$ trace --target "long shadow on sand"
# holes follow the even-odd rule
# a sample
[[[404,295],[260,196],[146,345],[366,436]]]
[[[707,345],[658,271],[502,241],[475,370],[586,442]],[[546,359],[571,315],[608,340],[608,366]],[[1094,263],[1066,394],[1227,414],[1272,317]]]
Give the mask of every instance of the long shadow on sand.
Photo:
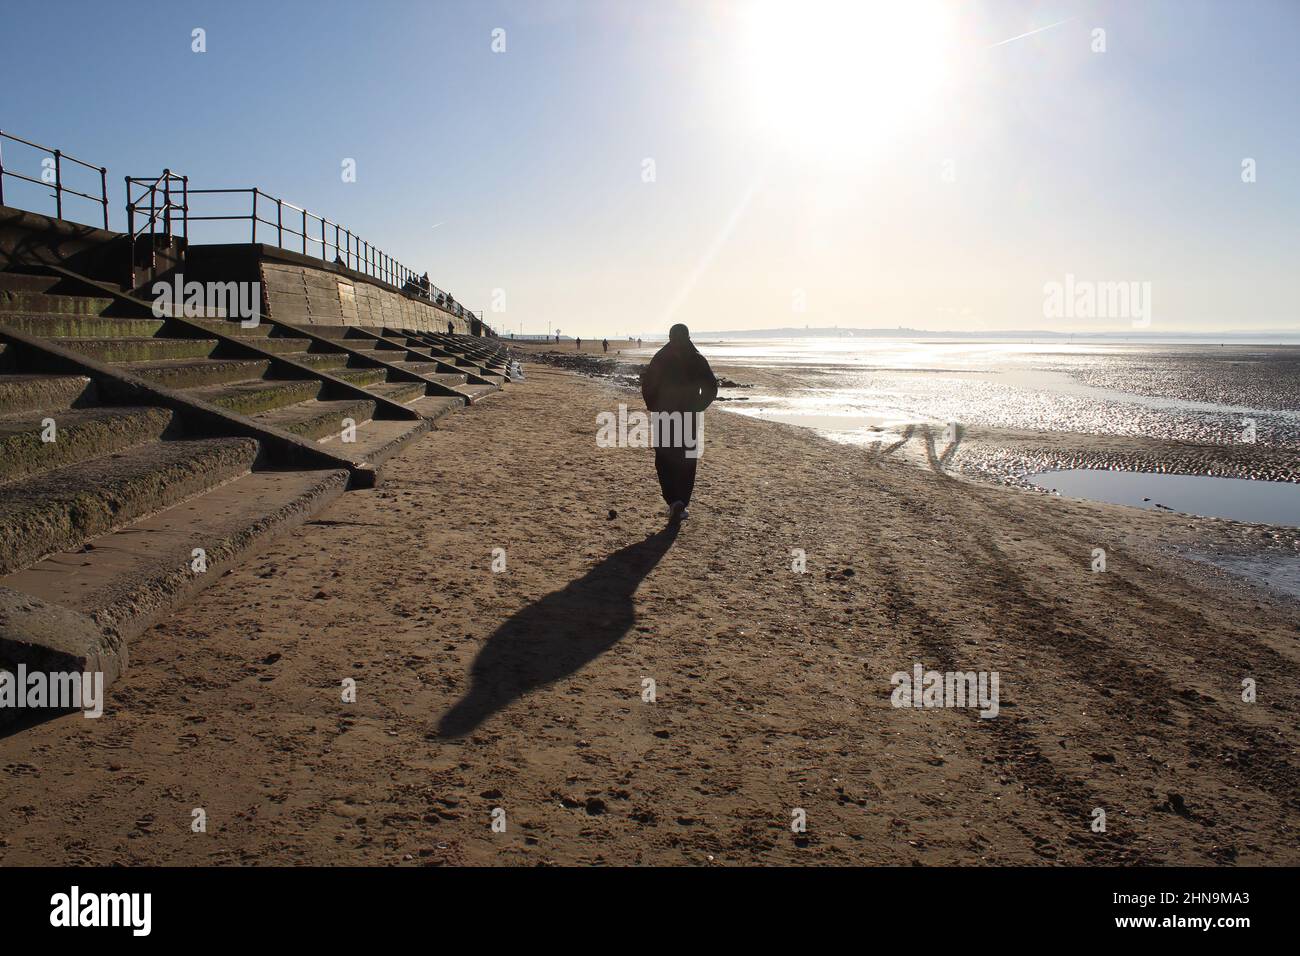
[[[457,738],[474,730],[489,716],[531,691],[572,674],[615,645],[634,624],[633,595],[637,587],[670,548],[679,530],[674,524],[607,557],[586,574],[519,611],[492,634],[471,667],[469,691],[439,720],[438,735]]]

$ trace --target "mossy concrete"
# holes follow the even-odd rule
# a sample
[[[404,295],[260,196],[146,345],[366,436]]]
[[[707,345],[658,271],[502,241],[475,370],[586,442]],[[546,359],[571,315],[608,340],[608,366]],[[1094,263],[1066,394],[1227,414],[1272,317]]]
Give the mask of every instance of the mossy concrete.
[[[70,350],[110,363],[124,362],[172,361],[190,359],[201,359],[209,357],[218,346],[218,340],[191,338],[143,337],[94,338],[78,336],[64,338],[52,337],[55,342]]]
[[[365,422],[373,418],[376,406],[375,400],[345,400],[330,401],[308,401],[264,411],[252,416],[256,421],[306,438],[317,439],[341,433],[344,419],[350,419],[355,423]]]
[[[77,337],[105,338],[120,337],[149,337],[157,335],[164,327],[166,320],[149,318],[107,318],[100,316],[12,313],[0,313],[0,326],[12,328],[30,335],[51,339]]]
[[[266,359],[200,359],[196,360],[152,362],[133,366],[129,370],[140,377],[165,387],[183,389],[196,386],[233,383],[250,379],[262,378],[269,371],[271,363]]]
[[[112,299],[92,296],[70,295],[56,295],[38,292],[7,290],[0,290],[0,312],[36,313],[82,315],[99,315],[112,305]]]
[[[47,410],[0,418],[0,482],[11,481],[120,451],[147,441],[160,439],[173,422],[175,413],[168,409],[156,407],[104,407],[53,411]],[[45,428],[46,418],[54,424],[52,430]],[[53,440],[44,440],[48,434]]]
[[[64,409],[92,400],[97,392],[90,378],[77,375],[49,375],[12,373],[0,375],[0,415],[11,415],[35,410]]]
[[[188,391],[192,397],[242,415],[250,415],[316,398],[323,392],[323,384],[316,379],[287,380],[261,379],[253,381],[192,389]]]
[[[0,500],[0,575],[32,563],[51,552],[80,546],[88,539],[210,488],[251,468],[258,454],[258,442],[250,437],[152,442],[111,457],[96,459],[45,473],[39,482],[20,482],[6,488]]]

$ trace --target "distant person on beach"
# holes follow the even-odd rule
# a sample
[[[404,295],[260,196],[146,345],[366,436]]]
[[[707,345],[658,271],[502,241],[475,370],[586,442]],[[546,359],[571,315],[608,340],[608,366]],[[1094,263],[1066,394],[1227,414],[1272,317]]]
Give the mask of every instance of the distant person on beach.
[[[602,342],[603,351],[606,353],[608,352],[609,344],[608,339],[604,339]]]
[[[576,337],[576,347],[580,352],[582,345],[582,341],[580,337]]]
[[[655,442],[655,464],[663,498],[669,509],[669,520],[675,522],[686,518],[695,480],[702,439],[700,431],[701,414],[717,397],[717,381],[707,361],[690,340],[688,327],[679,323],[670,328],[669,342],[658,351],[641,375],[641,386],[647,409],[653,413],[665,413],[681,422],[675,430],[656,424],[652,426]]]

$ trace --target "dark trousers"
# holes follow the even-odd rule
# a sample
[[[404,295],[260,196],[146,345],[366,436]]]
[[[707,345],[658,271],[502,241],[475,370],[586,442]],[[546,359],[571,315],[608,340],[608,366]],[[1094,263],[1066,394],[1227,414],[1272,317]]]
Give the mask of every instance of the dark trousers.
[[[695,481],[698,459],[694,457],[687,457],[685,447],[655,447],[655,465],[664,501],[669,504],[679,501],[689,505]]]

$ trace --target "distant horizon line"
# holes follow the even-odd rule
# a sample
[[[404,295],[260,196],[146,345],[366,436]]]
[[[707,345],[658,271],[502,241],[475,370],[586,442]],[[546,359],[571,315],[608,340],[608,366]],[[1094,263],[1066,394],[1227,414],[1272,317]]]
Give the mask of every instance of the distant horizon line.
[[[1003,338],[1104,339],[1127,338],[1207,338],[1228,340],[1280,336],[1300,339],[1300,329],[1270,329],[1239,331],[1211,330],[1207,331],[1179,330],[1156,331],[1148,329],[1076,332],[1004,329],[990,330],[928,330],[900,326],[891,328],[879,327],[778,327],[769,329],[691,330],[692,338],[851,338],[858,337],[885,338]],[[632,334],[629,338],[655,341],[668,339],[666,332]],[[599,341],[610,336],[559,334],[560,341],[573,341],[579,338]],[[558,337],[556,332],[544,333],[518,333],[523,338],[552,339]],[[621,342],[629,336],[617,336]]]
[[[1230,331],[1219,329],[1204,331],[1182,329],[1157,331],[1147,328],[1136,328],[1124,330],[1064,331],[1037,329],[935,330],[906,327],[834,327],[781,327],[770,329],[694,330],[691,335],[756,336],[784,333],[786,337],[853,337],[859,335],[878,337],[896,336],[1015,337],[1048,337],[1061,338],[1084,337],[1159,337],[1164,336],[1253,337],[1263,335],[1300,336],[1300,329],[1268,328],[1257,330]]]

